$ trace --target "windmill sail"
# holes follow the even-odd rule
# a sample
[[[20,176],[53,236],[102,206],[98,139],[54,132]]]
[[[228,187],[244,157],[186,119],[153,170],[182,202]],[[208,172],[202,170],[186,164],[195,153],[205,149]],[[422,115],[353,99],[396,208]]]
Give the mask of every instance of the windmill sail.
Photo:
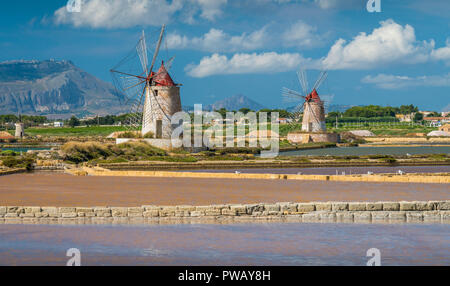
[[[303,94],[288,88],[283,88],[282,95],[284,100],[297,100],[298,104],[292,113],[293,123],[294,125],[297,119],[301,116],[303,110],[302,124],[301,131],[312,132],[322,132],[326,131],[325,120],[324,102],[322,101],[317,92],[322,83],[326,80],[328,74],[327,71],[322,71],[313,86],[312,90],[309,90],[306,70],[301,69],[297,74],[297,78],[303,92]]]
[[[171,116],[176,112],[181,110],[181,103],[179,95],[179,87],[172,80],[168,72],[173,61],[173,56],[169,61],[169,68],[165,67],[163,61],[157,73],[153,72],[154,67],[158,58],[165,31],[165,25],[163,25],[160,31],[158,39],[155,44],[155,48],[150,66],[148,62],[148,47],[145,33],[143,32],[134,50],[116,66],[111,71],[114,84],[117,90],[124,95],[130,108],[127,125],[134,129],[141,129],[141,133],[144,135],[150,132],[155,134],[155,136],[169,136],[171,131],[170,120]]]

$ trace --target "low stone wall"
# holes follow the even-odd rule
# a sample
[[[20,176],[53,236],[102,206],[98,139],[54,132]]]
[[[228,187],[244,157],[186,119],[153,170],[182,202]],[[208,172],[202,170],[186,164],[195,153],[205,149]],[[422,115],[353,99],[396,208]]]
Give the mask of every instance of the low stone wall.
[[[157,220],[178,219],[182,223],[191,219],[248,221],[269,220],[275,220],[305,222],[419,222],[450,222],[450,200],[445,201],[385,202],[342,202],[280,203],[269,204],[265,203],[255,204],[243,204],[199,206],[152,206],[130,207],[36,207],[6,206],[0,207],[0,223],[47,223],[51,222],[68,223],[76,221],[86,223],[103,221],[136,222],[151,222]]]
[[[17,169],[12,169],[0,170],[0,176],[11,175],[11,174],[22,173],[28,171],[24,168],[15,168]]]
[[[450,137],[367,137],[363,138],[368,142],[373,143],[383,143],[387,144],[404,143],[410,144],[415,143],[446,143],[446,144],[450,143]]]

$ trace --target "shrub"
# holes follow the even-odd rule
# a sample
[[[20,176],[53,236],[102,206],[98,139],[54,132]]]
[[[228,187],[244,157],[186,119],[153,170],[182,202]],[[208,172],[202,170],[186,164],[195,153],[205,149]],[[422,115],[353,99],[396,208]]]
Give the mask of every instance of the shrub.
[[[110,157],[120,157],[124,160],[139,160],[151,156],[168,156],[165,151],[150,145],[144,142],[128,142],[117,145],[109,144],[103,144],[95,142],[68,142],[61,147],[62,152],[64,153],[64,159],[71,162],[78,163],[85,162],[93,160],[102,159],[106,160]]]
[[[383,158],[380,160],[386,163],[393,164],[394,164],[398,161],[396,159],[392,157],[387,157],[389,158]]]
[[[125,154],[129,155],[133,155],[134,154],[138,156],[167,156],[167,152],[163,150],[153,146],[145,142],[128,142],[117,145],[118,149]]]
[[[32,170],[33,168],[34,161],[32,158],[24,157],[20,158],[16,157],[9,156],[11,157],[6,157],[2,159],[2,164],[7,167],[12,168],[25,168],[28,170]]]
[[[20,154],[20,153],[10,150],[4,150],[6,151],[1,151],[0,154],[0,156],[16,156]]]
[[[92,160],[100,158],[105,158],[113,154],[109,148],[111,146],[102,144],[95,142],[87,142],[83,143],[77,142],[68,142],[61,147],[61,149],[65,155],[65,160],[67,160],[75,163],[79,163]]]
[[[154,133],[150,131],[146,133],[143,137],[144,138],[154,138]]]
[[[140,132],[134,131],[124,131],[126,132],[122,132],[116,137],[121,138],[142,138],[142,136]]]

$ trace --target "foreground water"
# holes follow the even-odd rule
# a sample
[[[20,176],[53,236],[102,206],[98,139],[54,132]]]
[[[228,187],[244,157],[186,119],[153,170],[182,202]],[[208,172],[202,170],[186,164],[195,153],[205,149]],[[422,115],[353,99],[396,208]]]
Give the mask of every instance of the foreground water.
[[[365,265],[369,258],[365,256],[368,249],[375,248],[380,249],[382,265],[450,265],[450,225],[440,224],[379,224],[318,224],[296,223],[260,223],[262,224],[198,225],[186,225],[104,226],[18,225],[0,225],[0,265],[65,265],[68,259],[65,252],[70,248],[78,248],[81,253],[81,265],[87,265]]]
[[[300,150],[280,152],[280,156],[303,156],[312,155],[316,156],[333,155],[353,155],[357,156],[362,155],[404,155],[409,154],[413,155],[420,154],[450,154],[450,146],[407,146],[403,147],[351,147],[329,148],[318,149]]]

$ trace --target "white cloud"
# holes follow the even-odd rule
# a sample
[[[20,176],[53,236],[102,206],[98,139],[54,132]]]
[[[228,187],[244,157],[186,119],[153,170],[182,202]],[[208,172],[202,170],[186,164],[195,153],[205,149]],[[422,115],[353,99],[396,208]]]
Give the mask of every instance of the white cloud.
[[[267,52],[269,53],[236,54],[229,58],[227,56],[218,54],[217,53],[207,57],[202,58],[198,65],[192,64],[187,66],[185,70],[191,77],[204,77],[214,75],[234,74],[257,73],[268,73],[283,72],[297,69],[301,64],[311,66],[315,63],[310,59],[306,59],[297,53],[288,53],[280,54],[273,52]]]
[[[425,86],[444,87],[450,86],[450,73],[440,76],[439,75],[427,76],[410,77],[406,76],[393,75],[383,74],[379,74],[375,76],[371,76],[369,75],[363,78],[361,82],[369,84],[374,84],[378,87],[384,89],[399,89],[407,87]]]
[[[54,12],[54,22],[57,24],[68,24],[77,27],[104,28],[126,28],[140,25],[147,26],[158,26],[171,22],[177,12],[186,11],[187,15],[181,15],[181,17],[186,17],[185,21],[193,24],[195,15],[200,11],[200,17],[212,21],[222,14],[222,6],[227,3],[227,0],[174,0],[170,1],[166,0],[82,0],[81,12],[77,13],[69,13],[65,5]]]
[[[302,21],[298,21],[286,30],[282,35],[282,39],[285,46],[291,47],[295,46],[296,47],[311,47],[316,46],[321,44],[323,40],[321,36],[316,33],[317,29],[316,27],[308,25]]]
[[[320,8],[325,9],[329,9],[338,7],[339,3],[339,1],[337,0],[314,0],[314,1]]]
[[[427,61],[434,46],[434,41],[426,42],[427,41],[419,42],[416,40],[414,28],[409,25],[402,26],[390,19],[385,21],[380,22],[381,27],[374,29],[371,34],[361,33],[348,43],[343,39],[339,39],[331,48],[328,54],[323,61],[324,67],[330,69],[370,69],[379,66],[398,62],[409,63],[418,63]]]
[[[266,28],[265,27],[261,29],[253,32],[249,34],[245,33],[235,36],[230,35],[221,30],[212,28],[209,32],[200,37],[196,37],[190,38],[174,33],[167,35],[167,44],[170,49],[191,49],[212,52],[232,52],[258,49],[264,47],[268,40],[268,36],[266,32]]]
[[[284,33],[280,33],[267,25],[250,33],[243,32],[241,35],[231,35],[219,29],[212,28],[205,34],[199,37],[194,37],[190,38],[184,35],[173,33],[167,35],[167,41],[169,49],[188,49],[212,52],[231,52],[248,51],[266,48],[278,48],[281,46],[287,47],[310,48],[316,46],[321,45],[323,41],[323,37],[316,33],[316,28],[300,21],[298,21],[288,28]]]
[[[200,6],[202,11],[201,13],[201,17],[208,20],[213,21],[218,17],[222,15],[222,6],[226,4],[227,4],[227,0],[194,0],[194,2],[197,2],[199,6]]]
[[[450,38],[448,38],[446,42],[446,46],[432,51],[431,55],[432,59],[437,60],[441,60],[446,62],[448,66],[449,64],[450,66]]]

